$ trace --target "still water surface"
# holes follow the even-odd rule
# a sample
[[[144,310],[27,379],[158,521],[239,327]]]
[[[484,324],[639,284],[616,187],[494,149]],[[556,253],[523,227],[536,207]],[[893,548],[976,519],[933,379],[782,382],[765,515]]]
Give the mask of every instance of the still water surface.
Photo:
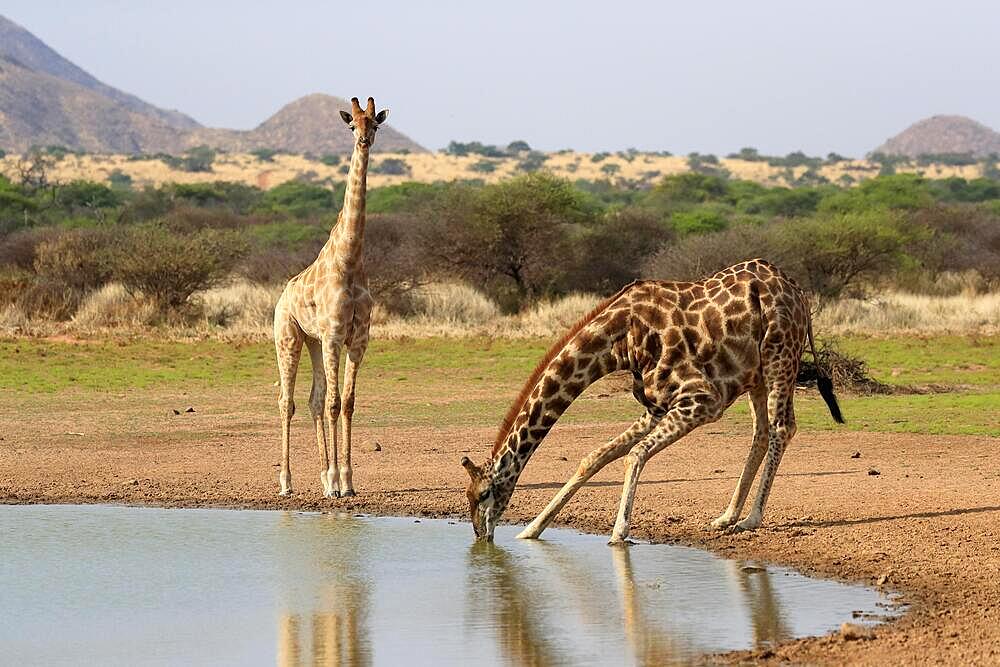
[[[879,612],[884,599],[872,589],[804,577],[785,569],[723,559],[697,549],[665,545],[608,548],[603,537],[550,529],[542,542],[515,540],[516,527],[498,527],[495,545],[473,545],[471,527],[444,521],[285,512],[66,506],[0,506],[0,644],[6,664],[317,664],[321,665],[416,664],[654,664],[686,662],[700,654],[763,645],[784,639],[827,632],[852,618],[852,611]]]

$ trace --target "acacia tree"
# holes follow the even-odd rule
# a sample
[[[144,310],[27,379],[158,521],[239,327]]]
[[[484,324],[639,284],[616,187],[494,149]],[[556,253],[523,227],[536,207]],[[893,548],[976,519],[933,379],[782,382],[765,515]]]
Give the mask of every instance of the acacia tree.
[[[508,311],[555,289],[565,275],[570,254],[569,231],[572,227],[592,221],[598,209],[590,198],[567,181],[545,174],[534,173],[478,189],[465,186],[453,186],[433,208],[439,214],[424,233],[424,244],[428,257],[446,273],[457,274],[483,287]]]

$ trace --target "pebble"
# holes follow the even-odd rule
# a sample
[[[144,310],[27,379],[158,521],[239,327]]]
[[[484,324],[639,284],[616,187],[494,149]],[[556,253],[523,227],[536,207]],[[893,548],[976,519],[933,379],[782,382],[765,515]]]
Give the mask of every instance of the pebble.
[[[371,451],[375,452],[379,452],[382,451],[382,447],[379,441],[376,440],[371,447]]]
[[[857,459],[861,457],[861,452],[859,451],[855,451],[851,456],[850,458],[855,459]]]
[[[870,468],[868,471],[868,475],[871,476],[876,476],[880,475],[880,471],[874,468]]]

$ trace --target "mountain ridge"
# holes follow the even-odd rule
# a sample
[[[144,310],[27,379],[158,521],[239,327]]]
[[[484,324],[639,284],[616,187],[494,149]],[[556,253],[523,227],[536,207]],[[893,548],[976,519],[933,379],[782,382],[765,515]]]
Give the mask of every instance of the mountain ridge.
[[[911,157],[917,157],[921,155],[962,154],[970,154],[976,157],[986,157],[992,154],[1000,154],[1000,134],[991,128],[968,117],[957,115],[935,115],[915,122],[898,134],[890,138],[872,152]]]
[[[200,144],[233,153],[266,149],[297,153],[349,153],[353,148],[352,136],[344,127],[338,111],[350,109],[350,103],[338,97],[316,93],[293,100],[252,130],[202,127],[196,120],[178,111],[163,109],[104,83],[64,57],[20,25],[0,15],[0,149],[23,153],[35,147],[53,145],[94,153],[182,153]],[[405,135],[387,126],[380,133],[374,152],[425,152],[424,148]]]

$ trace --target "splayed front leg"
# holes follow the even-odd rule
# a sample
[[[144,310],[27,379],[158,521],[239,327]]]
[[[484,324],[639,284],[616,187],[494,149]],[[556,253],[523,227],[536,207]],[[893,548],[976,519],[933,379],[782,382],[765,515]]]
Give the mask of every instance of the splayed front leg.
[[[620,458],[637,442],[647,435],[659,420],[647,411],[627,430],[603,446],[594,450],[581,461],[577,471],[571,479],[567,482],[546,507],[517,537],[521,539],[537,539],[577,491],[594,475],[609,463]]]
[[[719,413],[717,398],[712,394],[705,393],[682,396],[676,400],[675,405],[652,430],[631,449],[627,458],[627,470],[619,510],[609,543],[612,545],[625,543],[629,535],[631,514],[640,474],[648,459],[675,442],[696,427],[717,418]]]

